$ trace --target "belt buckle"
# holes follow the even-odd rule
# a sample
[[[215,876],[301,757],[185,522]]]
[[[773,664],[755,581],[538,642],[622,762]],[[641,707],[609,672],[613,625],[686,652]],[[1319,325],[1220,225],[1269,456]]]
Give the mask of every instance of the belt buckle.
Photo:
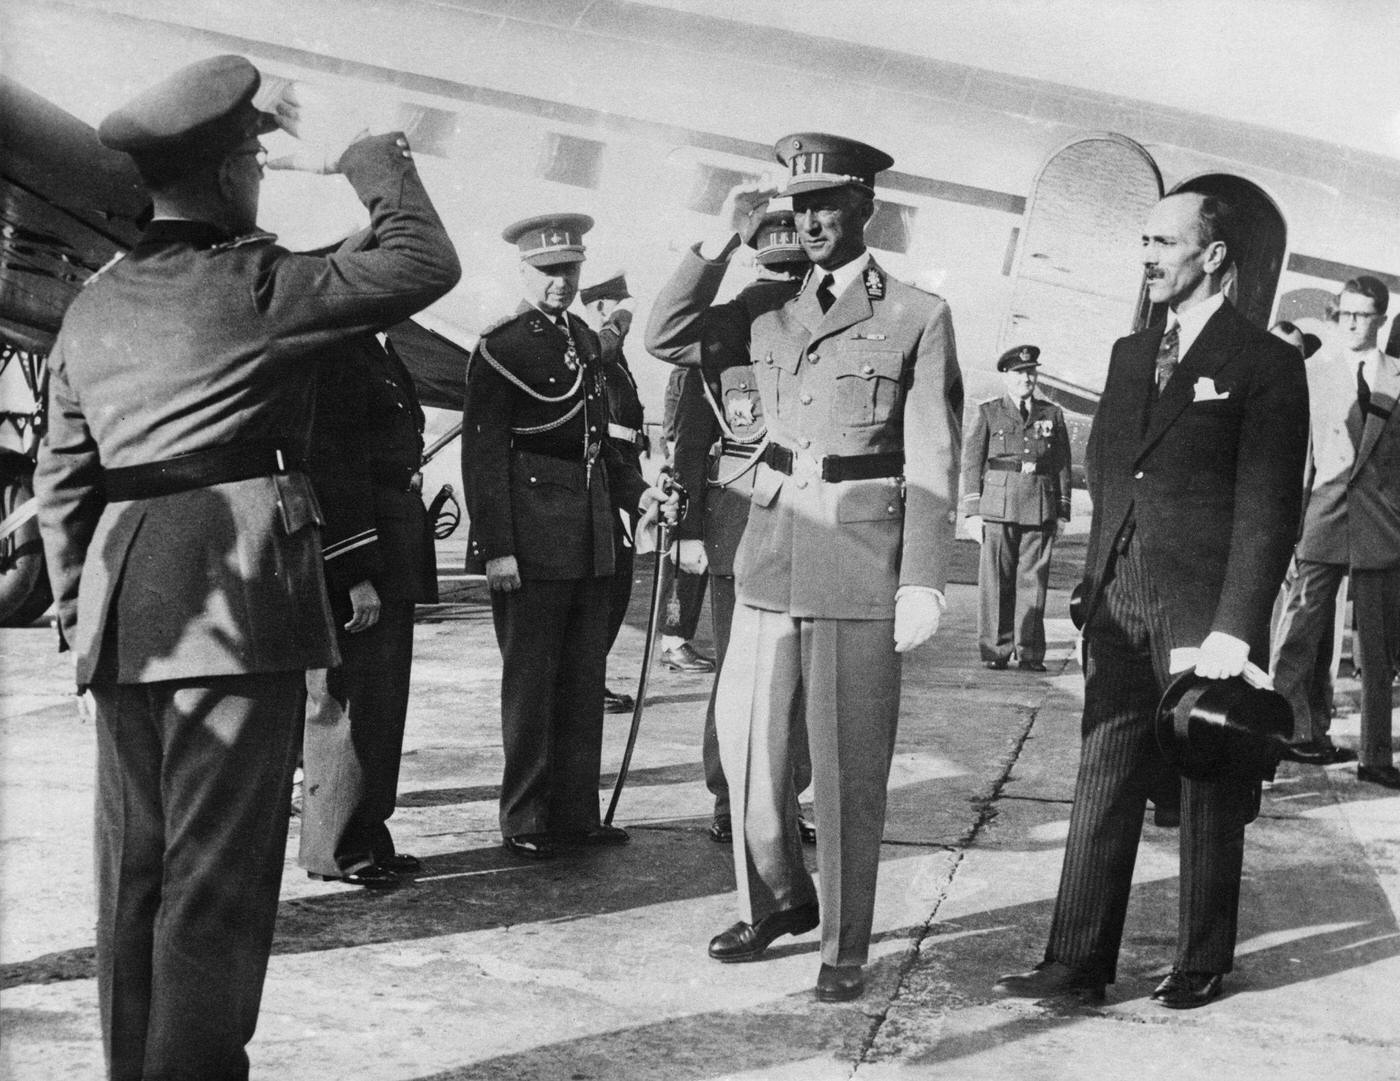
[[[1023,474],[1033,474],[1036,470],[1036,463],[1032,461],[1022,461],[1020,464],[1020,472]]]

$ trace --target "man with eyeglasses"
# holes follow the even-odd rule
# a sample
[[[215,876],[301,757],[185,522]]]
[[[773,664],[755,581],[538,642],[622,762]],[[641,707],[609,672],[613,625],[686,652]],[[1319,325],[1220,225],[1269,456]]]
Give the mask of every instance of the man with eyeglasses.
[[[1311,451],[1306,478],[1307,500],[1302,532],[1296,551],[1297,573],[1292,583],[1276,640],[1273,664],[1276,689],[1290,700],[1296,722],[1289,758],[1318,765],[1338,761],[1345,752],[1334,746],[1329,735],[1331,716],[1307,693],[1319,643],[1332,621],[1339,584],[1349,572],[1357,625],[1356,655],[1362,672],[1362,718],[1357,779],[1400,790],[1400,772],[1394,767],[1391,746],[1391,686],[1400,634],[1400,420],[1393,415],[1400,390],[1400,362],[1376,347],[1390,293],[1379,279],[1364,275],[1348,280],[1335,300],[1333,342],[1306,362],[1311,404]]]
[[[74,654],[77,689],[91,691],[97,743],[97,978],[107,1069],[112,1081],[243,1081],[249,1073],[246,1045],[254,1033],[272,938],[287,833],[289,792],[300,743],[306,671],[339,662],[322,571],[318,504],[302,466],[319,353],[401,321],[443,295],[461,275],[454,249],[424,190],[403,135],[368,136],[284,93],[274,115],[253,106],[261,75],[244,57],[222,55],[187,66],[107,116],[97,134],[106,147],[131,154],[152,197],[153,219],[132,251],[90,281],[68,310],[50,358],[49,425],[34,474],[40,524],[63,639]],[[293,153],[288,166],[344,175],[368,209],[376,242],[371,250],[325,256],[294,255],[256,227],[263,163],[259,136],[279,127],[324,138]]]

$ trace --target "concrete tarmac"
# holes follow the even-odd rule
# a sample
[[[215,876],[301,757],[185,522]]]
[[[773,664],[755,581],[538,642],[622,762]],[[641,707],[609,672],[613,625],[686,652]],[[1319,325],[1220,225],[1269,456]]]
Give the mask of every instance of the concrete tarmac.
[[[630,779],[617,814],[632,844],[544,863],[521,862],[500,849],[495,810],[500,772],[498,656],[480,584],[449,582],[451,603],[420,610],[411,708],[394,831],[399,847],[425,860],[417,880],[389,893],[311,881],[295,864],[298,822],[292,820],[278,928],[257,1034],[249,1049],[257,1081],[339,1078],[351,1081],[607,1081],[979,1079],[1400,1079],[1400,794],[1356,781],[1352,764],[1321,768],[1284,764],[1248,834],[1237,966],[1221,999],[1202,1010],[1171,1012],[1147,1001],[1171,962],[1176,929],[1176,834],[1146,821],[1118,979],[1101,1007],[994,999],[992,980],[1040,960],[1057,884],[1076,768],[1082,684],[1065,591],[1075,572],[1072,548],[1058,563],[1050,605],[1048,674],[986,671],[976,656],[972,545],[963,543],[948,616],[934,643],[908,656],[866,995],[851,1004],[817,1004],[812,991],[819,963],[816,933],[778,940],[760,963],[722,966],[705,957],[707,940],[737,918],[731,852],[706,837],[711,804],[700,766],[700,729],[710,678],[656,670]],[[94,736],[69,697],[71,670],[46,626],[0,631],[0,1075],[11,1081],[74,1081],[103,1076],[93,971],[92,800]],[[610,686],[632,690],[640,654],[646,581],[640,573],[631,618],[610,660]],[[608,718],[602,798],[605,802],[626,737],[627,716]],[[1354,686],[1343,683],[1336,736],[1354,747],[1357,731]]]

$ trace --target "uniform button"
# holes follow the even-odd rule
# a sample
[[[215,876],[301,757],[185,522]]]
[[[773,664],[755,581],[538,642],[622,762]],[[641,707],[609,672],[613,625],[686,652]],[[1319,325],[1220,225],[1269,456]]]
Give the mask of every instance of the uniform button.
[[[396,145],[402,148],[406,148],[408,144],[403,136],[396,139]]]
[[[594,426],[590,426],[590,431],[595,432],[598,430],[596,425]]]
[[[800,397],[801,404],[807,405],[811,404],[813,400],[813,396],[809,393],[803,393]]]
[[[740,382],[738,385],[738,389],[745,390],[749,389],[747,382]]]
[[[537,483],[537,478],[534,476],[530,476],[529,479],[530,483]]]
[[[548,377],[548,382],[552,384],[556,382],[556,381],[555,377]]]
[[[807,359],[810,363],[815,364],[819,361],[820,355],[816,351],[808,352]]]
[[[893,504],[887,505],[887,512],[892,514],[895,513],[896,508]]]
[[[1142,479],[1144,476],[1144,472],[1140,471],[1134,474],[1134,479]]]
[[[862,373],[868,375],[873,374],[874,370],[873,366],[867,363],[863,365],[861,369]]]
[[[805,479],[800,479],[794,483],[796,483],[796,487],[800,489],[805,489],[809,482]]]
[[[800,438],[798,441],[799,445],[802,449],[806,449],[810,447],[812,441],[808,438]]]

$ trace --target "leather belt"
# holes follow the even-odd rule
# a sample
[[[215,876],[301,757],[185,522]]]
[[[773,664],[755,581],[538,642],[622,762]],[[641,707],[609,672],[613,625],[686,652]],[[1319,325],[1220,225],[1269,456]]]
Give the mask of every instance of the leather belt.
[[[107,501],[114,502],[153,498],[241,480],[287,472],[300,467],[283,448],[270,444],[230,444],[141,465],[105,469],[103,475]]]
[[[1022,462],[994,459],[986,462],[986,469],[990,471],[1001,471],[1017,473],[1033,473],[1037,475],[1052,475],[1054,470],[1047,466],[1043,466],[1039,463],[1034,463],[1034,468],[1030,470],[1024,469]]]
[[[817,465],[820,479],[829,482],[884,478],[898,476],[902,473],[904,464],[903,454],[898,453],[881,453],[877,454],[839,456],[831,455],[812,459]],[[776,443],[769,443],[760,459],[771,468],[780,473],[792,475],[798,454],[791,449]]]
[[[638,430],[609,422],[607,434],[611,438],[631,443],[636,443],[640,438],[641,434]]]

